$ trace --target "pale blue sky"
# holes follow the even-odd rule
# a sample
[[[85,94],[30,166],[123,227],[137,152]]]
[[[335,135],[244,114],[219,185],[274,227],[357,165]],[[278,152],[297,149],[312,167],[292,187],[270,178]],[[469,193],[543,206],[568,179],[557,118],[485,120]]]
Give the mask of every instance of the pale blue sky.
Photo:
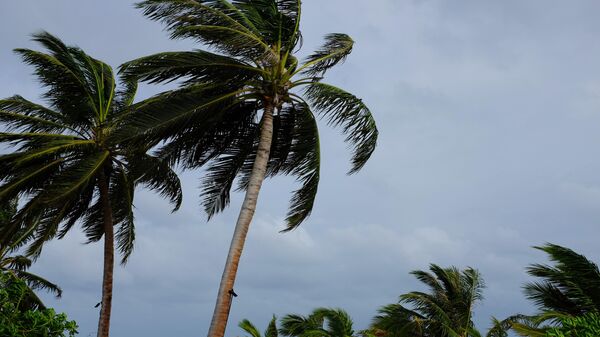
[[[355,50],[346,63],[328,74],[328,81],[358,94],[371,108],[381,129],[380,145],[368,165],[357,175],[347,176],[349,152],[338,132],[322,125],[323,162],[322,181],[313,216],[296,232],[280,234],[290,192],[296,187],[291,179],[277,178],[266,182],[241,263],[228,336],[241,335],[236,323],[247,317],[263,329],[273,314],[306,313],[319,306],[343,307],[354,317],[357,329],[365,328],[379,306],[394,302],[399,294],[421,288],[408,271],[427,268],[429,263],[479,268],[486,281],[485,301],[475,309],[479,328],[487,328],[491,314],[501,318],[513,313],[532,310],[520,293],[527,263],[545,262],[545,256],[529,247],[549,242],[566,245],[600,262],[598,246],[600,211],[600,24],[598,19],[599,1],[534,1],[354,0],[304,0],[302,27],[306,52],[319,45],[327,32],[346,32],[356,40]],[[186,195],[182,210],[171,216],[167,203],[148,193],[137,194],[137,246],[128,266],[116,269],[112,336],[198,336],[206,333],[240,198],[234,197],[231,208],[208,223],[197,202],[199,171],[183,174]],[[198,48],[189,41],[170,41],[160,24],[145,19],[129,0],[0,1],[0,97],[20,94],[37,100],[40,90],[31,73],[10,50],[17,47],[34,47],[28,36],[43,28],[115,67],[127,60],[160,51]],[[95,336],[101,277],[101,245],[83,245],[84,237],[76,231],[65,239],[50,243],[33,269],[62,285],[65,294],[61,300],[47,299],[49,305],[79,321],[81,336]],[[140,98],[158,92],[160,87],[142,87]]]

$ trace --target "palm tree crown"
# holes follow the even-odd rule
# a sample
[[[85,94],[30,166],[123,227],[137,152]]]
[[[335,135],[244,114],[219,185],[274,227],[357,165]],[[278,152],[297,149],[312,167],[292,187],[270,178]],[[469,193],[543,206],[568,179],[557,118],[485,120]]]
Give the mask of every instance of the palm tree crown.
[[[13,132],[0,132],[0,141],[17,147],[15,152],[0,156],[0,202],[4,203],[18,196],[25,196],[27,201],[15,215],[11,224],[2,229],[2,241],[10,240],[19,230],[32,231],[33,241],[27,252],[38,255],[44,242],[55,237],[61,238],[80,220],[90,242],[99,240],[104,232],[102,223],[103,213],[99,187],[102,180],[108,183],[114,225],[119,227],[116,237],[124,262],[132,251],[134,238],[134,228],[132,208],[133,188],[136,184],[144,184],[158,189],[178,206],[181,200],[179,182],[175,174],[156,158],[129,147],[115,135],[124,121],[137,87],[129,82],[120,91],[116,91],[116,83],[110,66],[89,56],[78,48],[66,46],[57,38],[45,32],[34,35],[34,39],[48,49],[49,54],[27,49],[15,49],[25,62],[34,66],[36,75],[47,90],[43,97],[50,104],[47,108],[17,95],[0,101],[0,118]]]
[[[482,291],[484,287],[483,279],[477,270],[470,268],[461,271],[454,267],[448,268],[442,268],[432,263],[429,272],[417,270],[412,272],[415,277],[430,288],[430,293],[416,291],[401,295],[399,303],[385,306],[379,310],[380,314],[373,321],[372,328],[387,336],[393,336],[402,337],[407,336],[442,337],[449,336],[456,337],[479,336],[472,320],[473,306],[482,299]],[[406,308],[405,304],[411,305]]]
[[[534,264],[526,269],[530,275],[538,278],[541,280],[528,283],[523,287],[527,298],[533,301],[542,312],[555,312],[575,316],[579,316],[589,312],[600,312],[600,272],[597,265],[582,255],[562,246],[550,244],[535,248],[548,254],[554,265]]]
[[[287,218],[288,230],[297,226],[311,213],[319,179],[319,136],[313,109],[321,114],[331,125],[340,126],[354,147],[352,172],[356,172],[365,164],[375,148],[378,133],[370,111],[362,101],[351,94],[321,81],[326,71],[346,58],[352,49],[353,40],[345,34],[331,34],[326,37],[326,43],[302,63],[293,55],[301,40],[300,25],[300,2],[287,0],[210,1],[198,0],[148,0],[138,4],[150,18],[164,22],[174,38],[192,38],[212,48],[216,53],[201,50],[160,53],[126,63],[121,70],[125,77],[156,83],[180,80],[181,88],[158,95],[141,106],[137,120],[139,128],[156,139],[168,141],[159,153],[173,163],[179,163],[185,168],[196,168],[210,163],[203,185],[203,205],[210,217],[228,206],[230,191],[236,178],[240,176],[239,189],[246,190],[256,156],[264,117],[259,119],[259,111],[272,116],[272,141],[266,175],[292,174],[304,184],[294,195]]]
[[[287,315],[281,319],[281,323],[280,334],[284,336],[293,337],[306,337],[310,336],[327,337],[352,337],[356,335],[353,329],[353,322],[348,313],[341,309],[323,308],[316,308],[310,315],[306,316],[291,314]]]

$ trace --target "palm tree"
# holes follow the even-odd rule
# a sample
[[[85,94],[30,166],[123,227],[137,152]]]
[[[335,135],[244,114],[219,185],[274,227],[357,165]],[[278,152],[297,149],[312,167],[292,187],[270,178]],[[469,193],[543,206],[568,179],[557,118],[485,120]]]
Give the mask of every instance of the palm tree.
[[[348,313],[341,309],[317,308],[309,316],[304,316],[293,314],[287,315],[282,318],[280,333],[285,336],[294,337],[302,337],[306,336],[321,337],[352,337],[356,335],[353,329],[353,322]]]
[[[600,272],[597,265],[585,257],[568,248],[552,244],[533,248],[546,252],[555,265],[534,264],[527,268],[528,274],[542,280],[528,283],[523,287],[526,297],[534,303],[541,312],[554,312],[574,316],[580,316],[589,312],[600,312]]]
[[[525,283],[524,288],[525,296],[537,306],[539,311],[533,315],[515,315],[495,324],[495,329],[499,331],[506,331],[512,329],[521,334],[527,336],[542,335],[554,325],[570,317],[581,317],[589,313],[600,313],[600,271],[595,263],[589,260],[584,256],[568,248],[549,243],[535,248],[548,254],[554,265],[532,264],[527,269],[528,274],[541,280]]]
[[[386,336],[402,337],[407,336],[440,337],[476,337],[480,336],[474,325],[472,318],[473,308],[477,301],[481,300],[484,283],[478,271],[470,267],[462,271],[454,267],[443,268],[431,263],[429,272],[418,270],[410,273],[430,288],[430,293],[418,292],[416,291],[401,295],[399,303],[387,305],[380,309],[371,326],[372,330]]]
[[[252,337],[262,337],[260,332],[256,326],[246,319],[244,319],[237,325]],[[274,315],[273,317],[264,333],[264,337],[278,337],[278,331],[276,323],[276,318]]]
[[[236,178],[240,178],[238,188],[246,192],[236,225],[220,285],[209,333],[210,337],[222,337],[226,327],[238,264],[264,178],[280,174],[295,176],[303,185],[292,197],[285,232],[294,229],[308,217],[313,207],[319,180],[320,153],[318,128],[313,110],[326,119],[330,125],[340,126],[355,150],[350,173],[357,172],[365,165],[375,148],[378,132],[370,111],[360,98],[322,81],[325,72],[344,60],[352,50],[353,40],[345,34],[330,34],[322,47],[301,62],[294,55],[300,44],[300,0],[147,0],[137,4],[149,18],[165,23],[173,38],[191,38],[211,48],[213,52],[201,50],[161,53],[134,60],[123,65],[121,71],[126,78],[155,83],[178,81],[180,88],[160,94],[138,106],[137,131],[145,134],[143,142],[166,142],[158,153],[170,163],[189,169],[207,166],[202,188],[203,204],[209,218],[226,207],[230,199],[230,191]]]
[[[37,275],[27,271],[32,264],[31,259],[26,256],[13,254],[27,239],[27,233],[18,233],[15,240],[9,244],[4,245],[0,243],[0,273],[8,273],[23,281],[28,288],[27,291],[26,306],[29,308],[39,308],[44,309],[45,307],[40,298],[35,294],[34,290],[45,290],[53,294],[58,298],[62,296],[62,291],[59,286]],[[17,211],[17,199],[14,199],[0,206],[0,231],[8,225]]]
[[[32,233],[27,254],[36,257],[40,254],[43,243],[56,237],[62,238],[76,223],[80,223],[90,243],[104,238],[104,258],[102,296],[98,336],[108,336],[111,310],[115,238],[124,263],[132,252],[134,239],[133,194],[136,185],[142,184],[158,191],[173,202],[176,209],[182,200],[179,180],[168,166],[156,158],[146,154],[145,148],[134,148],[117,136],[126,121],[136,90],[136,84],[126,83],[120,91],[116,91],[116,81],[110,66],[91,57],[78,48],[69,46],[50,34],[42,32],[32,38],[47,49],[48,53],[25,49],[15,50],[28,64],[32,65],[39,80],[47,90],[42,97],[50,104],[46,107],[17,95],[0,101],[0,120],[6,123],[11,132],[0,132],[0,141],[17,147],[16,152],[0,156],[0,204],[19,196],[24,196],[26,201],[0,234],[0,242],[6,246],[19,232]]]

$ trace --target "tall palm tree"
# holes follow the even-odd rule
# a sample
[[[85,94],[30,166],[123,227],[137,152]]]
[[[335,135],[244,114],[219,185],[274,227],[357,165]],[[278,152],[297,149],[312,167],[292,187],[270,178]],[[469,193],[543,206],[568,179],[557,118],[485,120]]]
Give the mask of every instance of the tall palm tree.
[[[389,305],[382,307],[372,323],[372,329],[381,333],[386,336],[402,337],[409,336],[438,337],[477,337],[481,334],[476,330],[472,318],[473,308],[476,303],[481,300],[484,283],[478,271],[470,267],[461,271],[454,267],[443,268],[431,263],[429,272],[418,270],[410,273],[430,288],[430,293],[416,291],[401,295],[399,303]]]
[[[569,317],[580,317],[590,313],[600,313],[600,271],[597,265],[582,255],[568,248],[548,243],[535,248],[548,254],[554,265],[538,264],[532,264],[527,269],[528,274],[540,280],[524,284],[524,295],[538,307],[538,313],[531,315],[514,315],[495,324],[495,331],[505,331],[512,329],[523,335],[542,335],[553,325]]]
[[[247,319],[243,319],[238,325],[241,329],[248,333],[250,337],[263,337],[257,327]],[[264,333],[264,337],[278,337],[278,332],[276,320],[277,320],[275,316],[273,317]]]
[[[353,322],[348,313],[341,309],[321,308],[317,308],[310,315],[306,316],[293,314],[287,315],[281,319],[281,324],[280,333],[285,336],[294,337],[306,337],[310,336],[317,337],[352,337],[356,335],[353,329]]]
[[[167,142],[158,153],[169,162],[190,169],[208,166],[202,187],[203,205],[210,218],[228,205],[233,182],[239,177],[239,189],[246,192],[236,225],[220,285],[209,333],[210,337],[223,337],[227,322],[239,260],[264,178],[279,174],[294,175],[303,185],[292,197],[286,231],[292,230],[308,217],[313,207],[319,180],[320,153],[318,127],[313,111],[317,112],[333,126],[340,126],[355,149],[350,173],[356,172],[363,167],[375,149],[378,132],[370,111],[362,101],[350,93],[321,81],[325,73],[348,56],[353,48],[353,40],[345,34],[330,34],[322,47],[301,62],[294,56],[301,42],[300,23],[301,9],[299,0],[147,0],[138,4],[147,17],[165,23],[173,38],[189,38],[208,46],[213,52],[201,50],[160,53],[125,63],[120,70],[126,78],[155,83],[178,81],[181,88],[160,94],[137,107],[140,112],[137,117],[138,132],[145,132],[144,142]]]
[[[62,238],[76,223],[80,223],[90,243],[104,238],[104,258],[102,296],[98,336],[108,336],[111,310],[115,239],[124,264],[132,251],[134,239],[133,193],[136,185],[142,184],[158,191],[173,202],[176,209],[182,200],[179,180],[169,167],[158,159],[146,154],[145,148],[134,148],[117,136],[127,119],[136,90],[136,84],[126,83],[120,91],[116,91],[116,81],[110,66],[91,57],[78,48],[69,46],[50,34],[44,32],[34,35],[33,39],[47,49],[48,53],[25,49],[15,49],[25,62],[33,66],[40,82],[47,90],[43,96],[49,107],[34,103],[20,96],[14,96],[0,101],[0,118],[12,131],[0,133],[0,141],[16,147],[15,152],[0,156],[0,204],[22,195],[26,201],[0,234],[0,242],[5,245],[21,231],[32,234],[27,254],[38,257],[45,242],[56,237]]]
[[[62,291],[59,286],[37,275],[27,271],[32,264],[32,260],[26,256],[18,254],[19,255],[12,254],[25,243],[28,237],[27,233],[19,232],[14,240],[8,244],[0,244],[0,273],[9,273],[22,280],[28,288],[26,301],[29,308],[46,308],[40,298],[36,295],[35,290],[45,290],[53,294],[58,298],[62,296]],[[11,220],[17,212],[17,199],[14,199],[0,206],[0,232],[4,228],[9,225]]]

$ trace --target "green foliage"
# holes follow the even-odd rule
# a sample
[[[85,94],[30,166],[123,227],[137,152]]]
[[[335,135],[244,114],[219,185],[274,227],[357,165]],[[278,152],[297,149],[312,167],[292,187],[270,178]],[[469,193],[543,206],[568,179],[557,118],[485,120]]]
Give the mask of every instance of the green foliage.
[[[524,291],[528,299],[532,300],[541,311],[550,311],[575,316],[579,316],[591,311],[600,311],[600,271],[597,265],[583,256],[567,248],[551,244],[535,248],[547,253],[555,265],[533,264],[528,269],[528,273],[532,276],[537,277],[539,281],[529,283],[525,285]]]
[[[26,284],[13,275],[6,273],[0,273],[0,336],[7,337],[73,337],[77,332],[77,324],[73,321],[68,321],[66,314],[57,314],[53,309],[29,308],[25,304],[30,292]]]
[[[560,320],[561,327],[550,328],[546,333],[544,337],[595,337],[600,336],[600,315],[596,312],[591,312],[582,316],[574,317],[566,317]]]
[[[545,336],[546,331],[552,331],[555,325],[565,322],[571,327],[582,322],[589,322],[591,327],[594,318],[600,310],[600,272],[597,265],[585,257],[568,248],[548,243],[548,244],[535,248],[548,254],[554,265],[534,264],[527,268],[528,273],[538,280],[524,284],[524,294],[538,307],[539,312],[533,315],[514,315],[502,321],[495,321],[494,326],[488,335],[489,337],[505,336],[506,332],[511,329],[523,336]],[[559,327],[556,333],[561,331]]]

